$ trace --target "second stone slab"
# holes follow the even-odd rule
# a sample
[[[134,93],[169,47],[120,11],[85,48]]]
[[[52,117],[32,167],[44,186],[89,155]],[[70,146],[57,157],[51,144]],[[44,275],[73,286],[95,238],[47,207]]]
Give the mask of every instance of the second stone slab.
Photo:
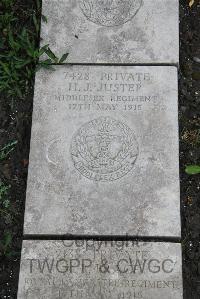
[[[182,278],[181,245],[173,243],[156,243],[148,242],[120,241],[69,240],[61,241],[55,241],[24,241],[22,247],[21,263],[20,272],[18,294],[18,299],[116,299],[183,299]]]
[[[118,1],[80,0],[43,0],[43,15],[47,17],[47,22],[42,22],[41,36],[43,45],[49,44],[50,48],[56,55],[61,57],[65,53],[69,53],[67,61],[73,63],[112,63],[137,64],[156,63],[177,64],[179,59],[179,0],[122,0]]]
[[[25,219],[25,234],[43,234],[106,235],[159,236],[180,237],[181,232],[180,225],[178,137],[177,82],[177,71],[176,67],[112,66],[56,66],[54,71],[48,70],[41,70],[36,76],[30,160]]]

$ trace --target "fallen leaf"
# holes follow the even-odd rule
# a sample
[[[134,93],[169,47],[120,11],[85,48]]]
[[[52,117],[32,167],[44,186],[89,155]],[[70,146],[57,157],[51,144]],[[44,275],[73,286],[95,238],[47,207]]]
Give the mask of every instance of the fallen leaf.
[[[24,167],[28,166],[29,162],[29,160],[27,159],[23,159],[22,161],[23,167]]]
[[[191,7],[192,7],[195,1],[196,0],[190,0],[189,5]]]
[[[187,174],[192,175],[196,174],[200,174],[200,166],[198,165],[190,165],[188,166],[187,166],[185,170]]]

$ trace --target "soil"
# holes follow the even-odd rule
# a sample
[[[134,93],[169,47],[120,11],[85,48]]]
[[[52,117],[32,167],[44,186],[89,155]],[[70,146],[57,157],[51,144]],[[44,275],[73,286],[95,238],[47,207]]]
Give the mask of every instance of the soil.
[[[200,2],[195,0],[196,4],[191,10],[186,6],[187,1],[181,1],[180,18],[180,61],[179,84],[179,113],[180,135],[180,167],[181,189],[182,230],[183,258],[184,295],[186,299],[196,299],[200,298],[200,175],[190,176],[185,173],[184,169],[186,165],[196,164],[200,164],[200,36],[199,32],[200,24]]]
[[[200,2],[196,0],[192,8],[188,8],[188,1],[182,0],[180,3],[180,41],[181,39],[179,82],[179,111],[180,133],[180,163],[182,227],[183,261],[184,295],[184,299],[196,299],[200,298],[200,175],[189,176],[185,172],[185,166],[192,164],[200,164],[200,53],[200,36],[199,32],[200,24]],[[8,159],[0,162],[0,177],[2,181],[11,186],[9,194],[10,206],[9,213],[0,218],[0,239],[9,232],[12,236],[12,241],[6,253],[0,252],[0,298],[17,298],[17,290],[20,258],[21,246],[23,235],[23,219],[29,154],[33,93],[33,86],[30,86],[30,91],[23,100],[16,99],[11,106],[5,94],[0,96],[0,148],[10,141],[17,140],[18,142],[14,150],[10,155]]]

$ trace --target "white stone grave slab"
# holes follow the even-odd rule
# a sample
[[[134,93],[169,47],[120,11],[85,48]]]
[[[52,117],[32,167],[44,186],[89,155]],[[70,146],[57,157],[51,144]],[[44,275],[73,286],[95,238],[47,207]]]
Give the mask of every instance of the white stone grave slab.
[[[178,63],[179,57],[179,0],[111,0],[102,1],[96,0],[43,0],[43,15],[47,17],[47,22],[42,22],[41,36],[42,40],[41,45],[49,44],[50,48],[56,55],[60,57],[65,53],[69,53],[67,62],[76,63],[119,63],[136,64],[140,63],[144,64],[149,63]]]
[[[30,158],[25,219],[25,235],[40,234],[60,235],[64,234],[83,235],[106,235],[159,236],[180,237],[181,233],[180,222],[178,126],[177,95],[177,71],[176,67],[112,66],[56,66],[55,71],[41,70],[36,77]]]
[[[24,241],[22,250],[21,267],[18,294],[18,299],[82,299],[174,299],[183,299],[182,286],[181,245],[173,243],[138,243],[131,241],[97,241],[87,240],[77,241]]]

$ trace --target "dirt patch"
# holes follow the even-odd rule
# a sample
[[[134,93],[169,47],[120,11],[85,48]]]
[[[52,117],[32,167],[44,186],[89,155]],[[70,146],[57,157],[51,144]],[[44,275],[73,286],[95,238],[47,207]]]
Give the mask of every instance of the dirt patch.
[[[196,4],[190,10],[186,4],[188,1],[181,1],[180,18],[181,16],[180,29],[180,37],[181,41],[180,58],[179,93],[179,112],[180,134],[180,165],[181,187],[182,221],[183,266],[184,284],[184,288],[185,298],[190,299],[195,299],[200,298],[200,175],[190,176],[184,172],[185,165],[196,164],[200,164],[200,76],[200,36],[199,32],[200,24],[200,2],[195,0]]]

